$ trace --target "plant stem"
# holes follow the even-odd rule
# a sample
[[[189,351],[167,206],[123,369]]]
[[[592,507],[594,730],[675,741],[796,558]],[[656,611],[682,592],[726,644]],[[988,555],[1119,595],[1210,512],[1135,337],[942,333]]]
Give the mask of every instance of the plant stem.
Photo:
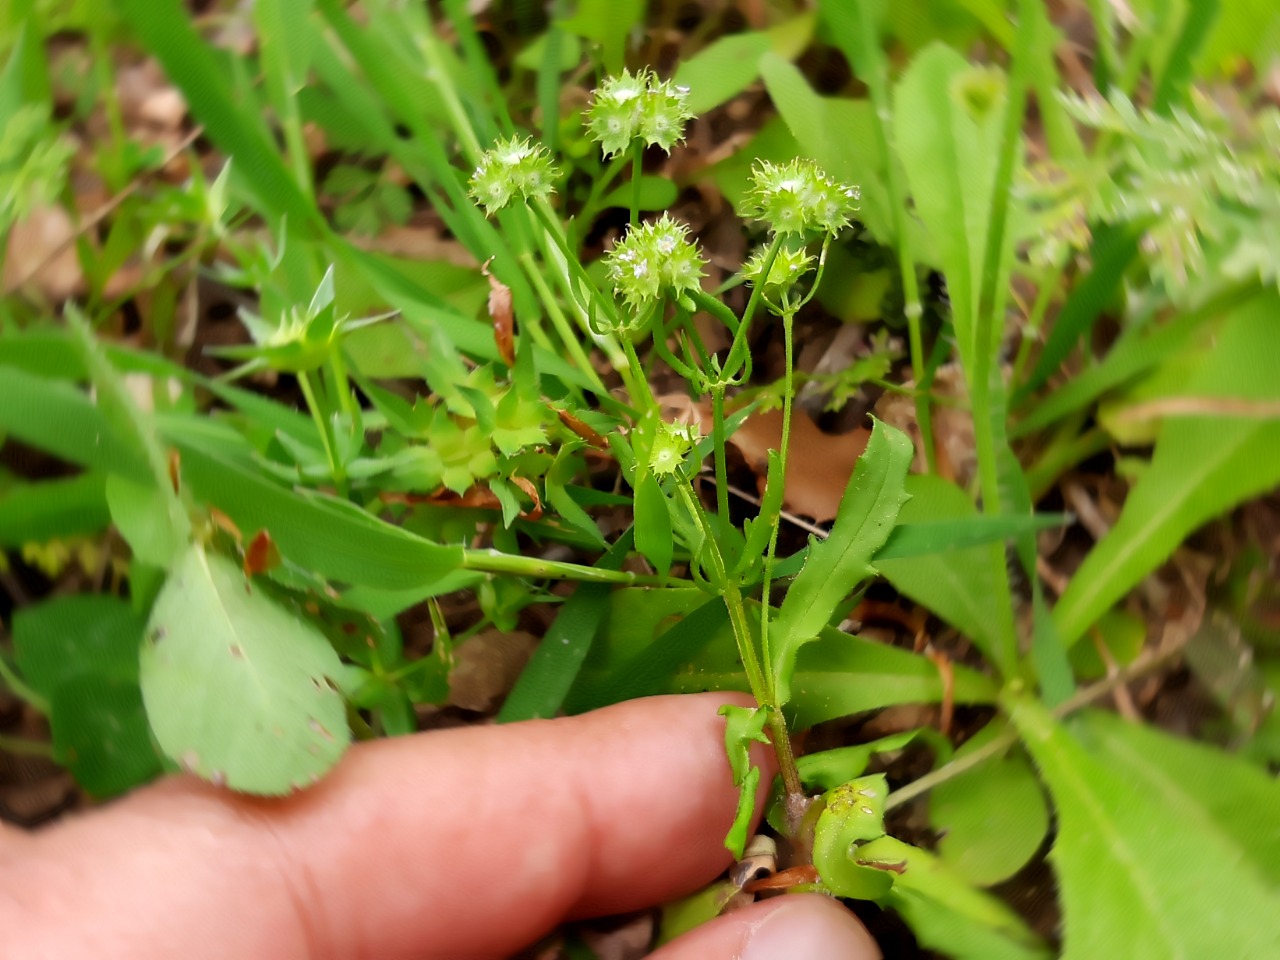
[[[638,223],[641,194],[643,146],[641,141],[637,140],[632,148],[631,187],[630,226],[634,228]]]
[[[736,331],[733,343],[723,369],[725,376],[731,378],[736,374],[738,366],[749,362],[749,356],[742,356],[746,351],[746,337],[754,313],[762,299],[764,283],[753,284],[753,288],[743,315]],[[767,279],[784,241],[781,236],[775,236],[768,249],[760,276]]]
[[[521,263],[535,290],[545,306],[558,335],[565,348],[598,392],[605,393],[605,388],[589,359],[579,339],[559,305],[530,254],[520,254]]]
[[[900,806],[1000,754],[1018,741],[1017,733],[1010,728],[994,737],[980,748],[946,764],[899,789],[890,793],[886,801],[886,811]],[[1181,656],[1186,645],[1182,642],[1166,650],[1153,653],[1119,670],[1112,675],[1079,691],[1053,709],[1052,714],[1056,719],[1064,718],[1103,697],[1121,686],[1164,667]]]
[[[468,549],[463,550],[462,569],[480,572],[513,574],[518,576],[638,586],[659,586],[686,583],[672,578],[603,569],[559,561],[554,561],[514,554],[507,554],[494,549]]]
[[[341,496],[345,498],[348,493],[345,469],[338,461],[335,440],[331,434],[330,426],[319,405],[310,371],[298,371],[297,381],[302,391],[310,413],[317,427],[326,456],[329,462],[331,475]]]
[[[52,746],[47,743],[20,738],[0,735],[0,752],[7,753],[13,755],[52,758],[53,754]]]
[[[784,335],[784,378],[783,419],[779,453],[782,480],[785,484],[793,397],[793,339],[794,311],[788,310],[782,316]],[[778,520],[774,518],[763,566],[761,602],[761,643],[763,656],[767,663],[772,663],[771,647],[769,635],[769,618],[771,607],[771,592],[773,569],[776,552],[778,533]]]
[[[726,387],[721,383],[714,383],[711,388],[713,419],[713,450],[717,497],[717,511],[721,528],[726,528],[729,523],[729,492],[728,488],[724,404]]]
[[[48,700],[25,683],[13,670],[9,665],[4,656],[0,655],[0,680],[12,693],[42,714],[47,716],[50,711],[50,704]]]
[[[774,748],[788,799],[786,807],[790,826],[794,826],[795,814],[803,801],[804,793],[786,723],[777,700],[776,689],[768,672],[767,661],[763,666],[755,644],[738,582],[728,575],[723,557],[710,529],[704,512],[694,496],[690,483],[682,477],[675,487],[691,514],[702,528],[708,558],[711,563],[715,580],[722,585],[722,593],[750,689],[760,707],[769,711],[768,718]]]

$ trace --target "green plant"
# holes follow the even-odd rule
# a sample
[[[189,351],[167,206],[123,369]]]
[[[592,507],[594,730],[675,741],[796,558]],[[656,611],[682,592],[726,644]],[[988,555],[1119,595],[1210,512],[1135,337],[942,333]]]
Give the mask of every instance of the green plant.
[[[65,463],[52,478],[0,470],[0,545],[53,578],[97,577],[101,590],[28,604],[12,618],[13,657],[0,653],[0,681],[51,720],[51,745],[0,739],[0,748],[53,753],[92,794],[111,795],[179,765],[236,789],[283,794],[324,773],[351,740],[413,731],[416,707],[447,702],[456,648],[487,628],[514,630],[531,604],[557,604],[553,624],[497,716],[502,723],[674,690],[747,689],[758,706],[726,709],[726,755],[742,799],[727,845],[743,850],[761,776],[748,747],[768,741],[780,758],[768,821],[813,856],[785,880],[898,910],[922,944],[955,957],[1042,957],[1050,949],[986,887],[1008,880],[1052,841],[1067,955],[1273,957],[1280,940],[1268,903],[1278,879],[1274,810],[1276,642],[1266,622],[1267,557],[1232,556],[1229,598],[1211,594],[1187,662],[1219,698],[1243,757],[1092,709],[1099,700],[1178,660],[1181,648],[1156,648],[1160,591],[1135,592],[1205,525],[1278,483],[1275,107],[1242,80],[1228,122],[1200,88],[1236,57],[1261,57],[1239,30],[1250,4],[1136,4],[1137,24],[1095,2],[1097,99],[1068,95],[1054,56],[1061,28],[1039,2],[908,5],[835,1],[702,46],[664,80],[628,52],[644,5],[582,0],[516,53],[505,85],[465,4],[258,2],[245,17],[265,43],[252,61],[206,44],[179,5],[120,0],[116,17],[76,4],[49,20],[103,52],[124,35],[162,63],[225,162],[179,187],[151,179],[159,161],[114,122],[92,165],[118,196],[73,238],[88,292],[52,323],[37,303],[9,296],[0,315],[0,435]],[[788,472],[804,466],[791,427],[802,382],[839,408],[866,383],[905,396],[918,441],[877,419],[829,529],[799,548],[785,534]],[[0,159],[0,232],[69,189],[44,57],[46,5],[26,0],[8,18],[0,108],[16,138]],[[778,111],[731,156],[678,182],[651,162],[684,143],[688,123],[758,83]],[[1065,522],[1033,505],[1080,489],[1071,473],[1111,452],[1106,478],[1132,490],[1096,544],[1072,530],[1069,578],[1035,534]],[[196,271],[242,297],[243,342],[206,351],[237,366],[208,374],[181,364],[180,317]],[[720,188],[758,245],[722,287],[707,279],[726,266],[677,215],[693,176]],[[920,702],[939,705],[938,724],[799,756],[792,737],[820,723]],[[834,373],[797,370],[797,326],[819,309],[875,326],[859,363]],[[968,642],[911,651],[838,628],[875,607],[877,576],[910,603],[919,640],[944,623]],[[781,431],[758,467],[758,510],[731,492],[731,445],[769,405],[782,406]],[[377,228],[406,218],[413,203],[454,243],[451,256],[417,262],[377,250]],[[795,58],[820,37],[844,54],[860,95],[821,96]],[[707,404],[702,427],[663,416],[658,379]],[[945,457],[948,405],[972,423],[973,470]],[[928,795],[928,831],[888,837],[885,815]],[[68,124],[100,93],[109,119],[120,112],[105,57]],[[142,348],[116,341],[109,324],[125,301],[143,314]],[[307,128],[322,131],[335,160],[320,199]],[[609,207],[626,209],[627,229],[593,259],[594,235]],[[752,346],[773,324],[782,374],[770,384]],[[587,100],[577,80],[583,49],[595,49],[606,76]],[[413,609],[434,628],[429,653],[402,632]],[[959,51],[982,33],[998,53],[978,67]],[[441,598],[467,590],[475,615],[453,621]],[[132,257],[144,267],[123,291],[109,283]],[[1262,664],[1232,687],[1242,648]],[[967,705],[959,747],[944,718]],[[929,753],[934,770],[894,763]],[[395,168],[414,189],[384,182]]]

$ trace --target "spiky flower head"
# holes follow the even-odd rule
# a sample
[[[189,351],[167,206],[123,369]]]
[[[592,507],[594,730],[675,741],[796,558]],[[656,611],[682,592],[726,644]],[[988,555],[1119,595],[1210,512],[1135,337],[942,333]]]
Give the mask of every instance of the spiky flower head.
[[[767,257],[767,251],[759,250],[744,265],[742,271],[745,278],[754,285],[764,287],[766,292],[773,296],[785,295],[809,270],[816,258],[805,253],[804,248],[792,249],[784,246],[779,249],[766,279],[764,273]]]
[[[688,88],[674,85],[671,81],[660,81],[652,71],[643,68],[634,75],[624,69],[622,73],[605,79],[593,94],[593,100],[585,115],[592,137],[600,143],[604,157],[609,158],[627,150],[634,139],[641,138],[648,145],[658,145],[668,152],[683,136],[685,123],[692,115],[687,106]]]
[[[649,454],[648,465],[653,474],[660,477],[672,474],[678,469],[688,454],[697,438],[695,426],[660,421]]]
[[[833,236],[849,225],[852,215],[858,210],[859,187],[842,184],[826,174],[812,161],[807,159],[794,159],[781,165],[761,160],[753,169],[750,187],[744,205],[746,215],[766,222],[776,234],[804,236],[824,232]]]
[[[688,239],[688,228],[665,213],[656,221],[632,227],[624,238],[615,245],[606,258],[610,277],[618,294],[630,305],[639,306],[656,300],[664,294],[672,294],[682,303],[692,307],[688,292],[698,289],[706,262],[696,245]]]
[[[525,200],[550,196],[554,191],[553,185],[559,174],[544,146],[533,142],[528,138],[512,137],[495,142],[492,148],[484,153],[469,183],[471,197],[485,208],[486,214],[490,215],[506,206],[513,199]]]

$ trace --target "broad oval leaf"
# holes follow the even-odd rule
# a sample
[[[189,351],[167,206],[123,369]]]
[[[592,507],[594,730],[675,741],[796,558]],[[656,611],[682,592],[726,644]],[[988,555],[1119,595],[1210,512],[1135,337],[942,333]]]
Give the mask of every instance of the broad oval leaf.
[[[248,793],[279,795],[312,783],[337,762],[350,741],[343,699],[330,681],[341,673],[341,661],[321,632],[257,589],[231,560],[208,552],[199,544],[191,546],[174,568],[155,603],[141,649],[141,683],[143,699],[154,734],[163,751],[185,769],[211,781]]]
[[[1015,750],[1001,757],[990,759],[975,768],[935,787],[929,798],[929,824],[941,837],[937,845],[938,856],[959,876],[977,886],[990,886],[1010,878],[1023,867],[1040,847],[1050,827],[1047,801],[1032,766],[1021,751]],[[958,759],[974,751],[1003,731],[1004,722],[995,722],[984,728],[955,753]]]
[[[1023,694],[1007,698],[1011,718],[1036,762],[1057,808],[1058,834],[1051,857],[1057,874],[1064,913],[1064,960],[1104,957],[1161,960],[1172,958],[1230,957],[1234,960],[1270,960],[1280,955],[1280,921],[1273,875],[1261,869],[1241,832],[1225,827],[1215,795],[1221,789],[1213,766],[1193,762],[1172,776],[1148,760],[1146,738],[1129,725],[1082,723],[1079,737],[1056,721],[1041,704]],[[1274,825],[1275,790],[1268,805],[1250,812]],[[1250,838],[1274,832],[1273,828],[1251,830]]]

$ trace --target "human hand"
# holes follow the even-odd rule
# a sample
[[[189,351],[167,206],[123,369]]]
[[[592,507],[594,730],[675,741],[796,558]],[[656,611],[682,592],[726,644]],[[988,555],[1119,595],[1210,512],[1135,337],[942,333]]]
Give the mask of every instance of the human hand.
[[[105,808],[33,835],[0,830],[0,926],[8,957],[40,958],[233,958],[239,960],[443,958],[461,960],[506,956],[534,941],[564,919],[628,911],[680,896],[711,880],[730,860],[721,843],[737,802],[723,751],[722,694],[638,700],[576,718],[439,732],[357,745],[321,784],[296,796],[272,800],[233,795],[186,777],[174,777]],[[807,894],[760,903],[710,922],[655,953],[660,960],[765,960],[773,957],[869,960],[879,955],[868,934],[846,910],[822,897]]]

